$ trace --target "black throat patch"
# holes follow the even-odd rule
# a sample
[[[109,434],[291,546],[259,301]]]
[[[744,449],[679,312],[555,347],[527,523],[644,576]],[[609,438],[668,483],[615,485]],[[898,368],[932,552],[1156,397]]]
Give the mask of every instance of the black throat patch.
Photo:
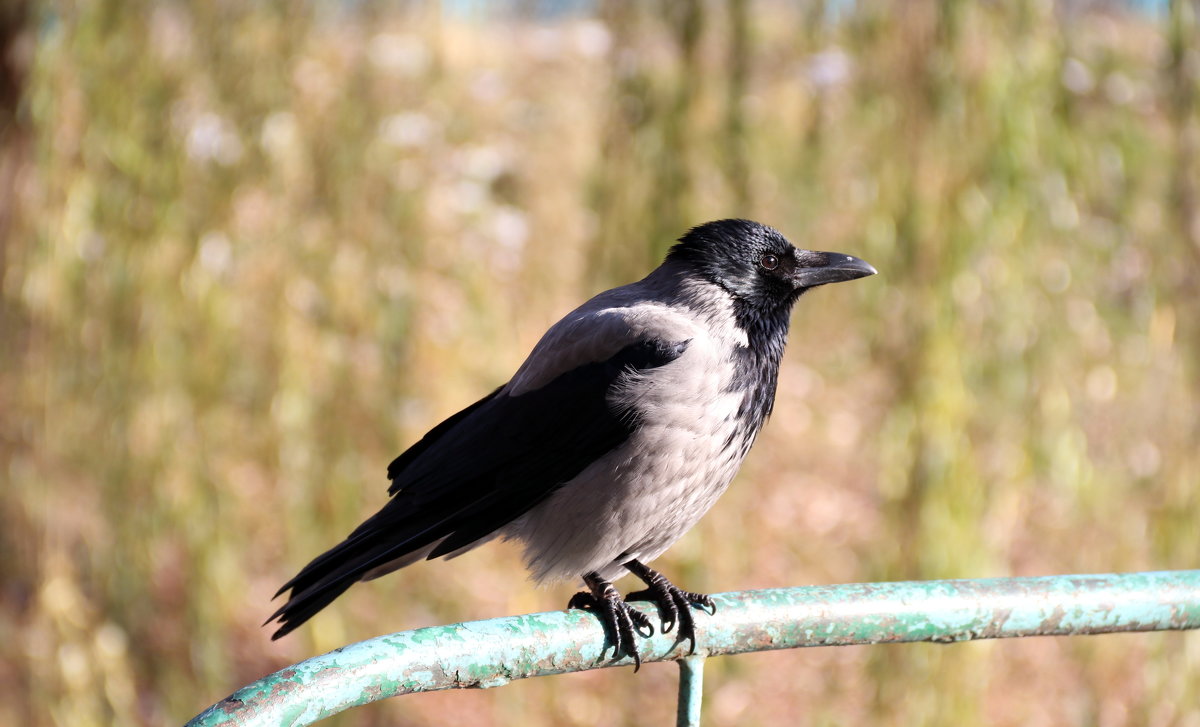
[[[748,346],[735,348],[734,359],[735,373],[730,389],[742,393],[742,400],[737,415],[743,429],[752,440],[772,412],[780,364],[787,340],[791,306],[786,305],[767,311],[738,302],[735,306],[735,319],[738,325],[747,334]]]

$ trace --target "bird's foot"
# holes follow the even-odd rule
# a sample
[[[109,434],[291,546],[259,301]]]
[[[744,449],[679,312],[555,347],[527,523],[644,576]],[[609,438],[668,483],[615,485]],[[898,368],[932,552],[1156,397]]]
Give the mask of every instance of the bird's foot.
[[[614,647],[614,659],[626,654],[632,657],[635,663],[635,672],[640,669],[641,662],[635,634],[647,631],[646,636],[653,635],[653,628],[648,617],[625,602],[611,583],[594,574],[584,575],[584,580],[591,592],[579,592],[570,599],[567,609],[580,609],[593,611],[601,621],[608,637]]]
[[[665,576],[636,560],[626,562],[624,566],[646,583],[646,589],[628,594],[625,601],[646,600],[657,604],[662,614],[662,633],[667,634],[678,624],[678,641],[689,640],[690,653],[694,653],[696,645],[695,625],[691,610],[693,605],[702,607],[715,614],[715,602],[707,595],[685,591],[672,584]]]

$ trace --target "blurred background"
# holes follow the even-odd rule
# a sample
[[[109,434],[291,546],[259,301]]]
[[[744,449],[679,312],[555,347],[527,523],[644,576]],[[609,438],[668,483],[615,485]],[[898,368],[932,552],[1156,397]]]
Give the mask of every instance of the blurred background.
[[[278,585],[386,501],[386,463],[435,423],[505,381],[547,326],[595,291],[642,277],[688,226],[739,215],[771,223],[802,247],[850,252],[874,263],[880,276],[815,292],[798,305],[774,417],[728,495],[658,565],[685,587],[705,592],[839,582],[1197,568],[1200,540],[1200,3],[980,2],[685,0],[678,2],[199,2],[5,0],[0,18],[0,723],[31,725],[176,725],[253,678],[352,641],[420,626],[562,608],[575,587],[532,588],[512,544],[495,544],[449,563],[422,564],[352,591],[288,639],[273,644],[263,623]],[[1200,725],[1200,635],[1172,633],[978,643],[818,649],[715,659],[708,666],[706,721],[719,725]],[[353,711],[330,723],[345,725],[635,725],[672,723],[676,668],[651,665],[514,683],[502,689],[412,696]]]

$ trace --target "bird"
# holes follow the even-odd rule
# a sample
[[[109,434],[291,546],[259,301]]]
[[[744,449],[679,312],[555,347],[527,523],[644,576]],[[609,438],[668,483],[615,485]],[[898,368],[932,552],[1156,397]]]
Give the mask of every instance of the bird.
[[[726,490],[772,411],[794,303],[811,288],[875,275],[876,268],[852,255],[798,249],[773,227],[743,219],[723,219],[692,227],[669,250],[662,264],[639,281],[598,294],[551,326],[508,382],[436,426],[388,465],[389,500],[344,540],[306,565],[275,594],[289,598],[266,622],[279,624],[272,638],[281,638],[314,616],[356,582],[371,580],[419,561],[458,556],[496,538],[520,542],[531,579],[539,584],[572,580],[587,586],[567,606],[592,611],[601,621],[615,659],[630,655],[637,670],[641,663],[634,634],[653,635],[653,624],[629,602],[646,599],[658,604],[663,634],[678,626],[677,641],[696,647],[693,607],[716,611],[710,596],[682,590],[648,565],[688,531]],[[612,582],[631,572],[647,586],[623,599]]]

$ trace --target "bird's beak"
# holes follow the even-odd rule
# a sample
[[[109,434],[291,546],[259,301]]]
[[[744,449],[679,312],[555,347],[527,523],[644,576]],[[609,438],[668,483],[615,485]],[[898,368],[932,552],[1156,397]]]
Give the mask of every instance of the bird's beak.
[[[877,270],[867,262],[856,257],[840,253],[797,250],[797,264],[792,277],[795,288],[810,288],[822,285],[852,280],[876,274]]]

